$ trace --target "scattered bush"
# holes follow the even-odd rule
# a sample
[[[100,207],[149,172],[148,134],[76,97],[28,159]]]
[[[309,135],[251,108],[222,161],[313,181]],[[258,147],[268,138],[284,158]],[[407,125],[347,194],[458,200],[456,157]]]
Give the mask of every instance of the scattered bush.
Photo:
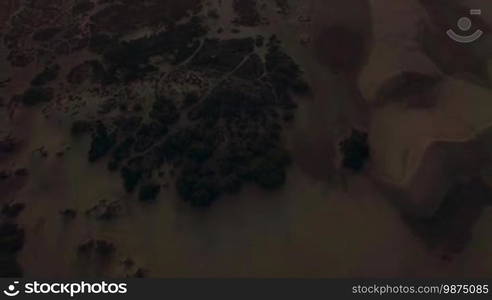
[[[347,139],[341,142],[340,149],[343,155],[343,167],[356,171],[362,170],[370,156],[370,149],[368,143],[368,134],[357,130],[353,130],[351,136]]]
[[[146,184],[141,187],[139,193],[139,197],[140,201],[146,201],[144,202],[152,201],[156,199],[160,191],[160,186],[156,184]]]
[[[31,81],[31,85],[37,86],[41,86],[46,84],[56,79],[57,79],[60,70],[60,66],[56,64],[54,65],[48,66]]]
[[[34,106],[38,104],[50,102],[54,96],[54,91],[52,88],[36,87],[30,87],[22,96],[22,101],[25,105],[30,106]]]

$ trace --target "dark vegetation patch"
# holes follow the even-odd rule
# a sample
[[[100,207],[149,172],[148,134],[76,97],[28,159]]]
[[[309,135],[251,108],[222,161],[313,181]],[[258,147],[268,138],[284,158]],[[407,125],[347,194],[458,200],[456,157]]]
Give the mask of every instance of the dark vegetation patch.
[[[172,31],[177,22],[185,18],[199,13],[202,8],[202,0],[182,0],[177,2],[173,0],[149,0],[144,3],[140,1],[126,0],[99,3],[102,9],[96,11],[95,1],[85,0],[72,0],[68,1],[26,1],[12,19],[12,23],[5,35],[4,41],[9,51],[8,59],[13,66],[24,67],[35,61],[47,61],[51,55],[59,56],[71,54],[81,50],[92,44],[95,38],[107,34],[113,39],[117,40],[135,30],[146,28],[153,30],[165,27]]]
[[[74,121],[71,128],[71,134],[74,136],[78,136],[87,133],[91,131],[92,126],[91,122],[84,120],[76,120],[78,121]]]
[[[147,202],[148,201],[152,201],[156,199],[160,191],[160,186],[157,184],[146,184],[141,186],[139,193],[139,200]]]
[[[79,3],[82,1],[60,1],[55,3],[52,1],[26,1],[11,20],[12,23],[5,35],[4,41],[9,50],[8,59],[13,66],[24,67],[35,61],[49,61],[52,55],[64,55],[76,52],[86,47],[88,43],[89,31],[84,29],[86,22],[83,20],[84,16],[73,15],[70,10],[70,6],[76,2]]]
[[[237,16],[234,22],[239,25],[246,26],[255,26],[261,24],[261,17],[259,11],[257,0],[233,0],[233,9]]]
[[[109,259],[113,255],[116,250],[116,248],[112,242],[106,240],[98,239],[90,239],[82,243],[77,247],[78,254],[86,257],[90,257],[95,255],[98,258],[105,259]]]
[[[42,41],[46,42],[52,40],[55,36],[63,31],[63,28],[59,27],[50,27],[46,28],[43,28],[38,30],[34,32],[33,36],[33,40],[36,41]]]
[[[121,202],[116,200],[114,201],[109,201],[104,199],[100,201],[95,205],[85,212],[86,216],[92,217],[98,220],[104,220],[106,221],[111,220],[119,216],[122,212],[122,206]]]
[[[340,143],[340,148],[343,158],[342,164],[344,168],[350,169],[354,171],[361,171],[370,157],[370,149],[368,143],[368,137],[367,133],[356,130],[353,130],[350,137]]]
[[[16,260],[16,253],[21,250],[23,246],[25,237],[24,230],[16,224],[8,222],[2,222],[0,225],[0,277],[22,277],[22,271],[19,265]]]
[[[286,168],[290,162],[289,154],[281,145],[282,113],[292,113],[296,106],[288,92],[306,92],[307,86],[302,79],[302,73],[289,56],[282,51],[277,40],[273,37],[269,44],[269,55],[267,55],[267,66],[255,55],[250,55],[254,46],[254,39],[236,40],[221,44],[227,49],[234,50],[225,63],[215,61],[209,64],[208,70],[226,72],[236,69],[234,73],[216,87],[204,98],[197,100],[188,113],[188,118],[193,124],[184,128],[180,128],[169,134],[150,152],[154,157],[148,165],[153,166],[150,171],[144,167],[147,163],[141,162],[122,168],[122,174],[128,190],[133,190],[140,180],[153,172],[152,168],[167,165],[177,169],[176,187],[179,194],[194,206],[208,206],[221,195],[238,192],[245,183],[253,183],[268,189],[278,188],[283,185],[286,179]],[[206,69],[207,64],[201,62],[214,57],[211,49],[204,47],[198,57],[190,62],[190,67],[195,68]],[[224,51],[222,46],[218,52]],[[242,45],[239,50],[237,45]]]
[[[262,60],[260,56],[257,53],[250,55],[242,66],[236,70],[235,75],[240,78],[246,80],[258,80],[261,76],[265,74],[266,70]]]
[[[263,37],[254,37],[222,40],[205,38],[208,29],[203,25],[201,17],[193,16],[182,22],[175,21],[196,13],[198,0],[168,1],[147,1],[145,6],[136,1],[121,0],[110,5],[92,16],[91,35],[88,46],[99,58],[75,66],[66,76],[73,89],[82,84],[104,100],[98,107],[97,119],[93,121],[81,120],[73,122],[71,133],[75,137],[85,134],[92,135],[87,161],[95,163],[106,159],[108,170],[120,173],[124,189],[129,193],[135,192],[141,201],[151,201],[157,198],[163,186],[174,183],[180,196],[194,206],[208,206],[222,195],[236,193],[246,184],[254,184],[266,189],[278,188],[285,184],[290,157],[282,143],[282,132],[287,123],[294,118],[296,106],[291,93],[307,93],[309,88],[299,67],[285,51],[275,36],[266,41]],[[245,6],[243,21],[249,25],[260,21],[255,1],[235,1],[235,7]],[[129,91],[133,85],[156,83],[154,96],[143,104],[137,96],[138,91]],[[164,29],[147,36],[131,40],[122,39],[132,29],[145,27]],[[184,75],[173,79],[162,73],[155,61],[174,66]],[[43,87],[34,87],[27,91],[29,103],[43,102]],[[113,212],[102,204],[89,213],[97,218],[111,218]],[[180,81],[178,96],[160,87],[167,79]],[[42,85],[54,75],[47,71],[36,83]],[[266,56],[261,56],[256,53],[257,47],[266,47]],[[111,93],[110,90],[126,90],[126,93]],[[95,241],[81,247],[95,247]],[[68,35],[77,35],[75,30]]]
[[[290,8],[290,6],[288,0],[275,0],[276,6],[277,4],[278,12],[282,14],[287,14],[289,12]]]
[[[177,122],[180,116],[180,113],[174,101],[165,97],[158,97],[155,101],[150,112],[149,116],[162,126],[164,128]],[[163,130],[158,128],[155,130]]]
[[[213,69],[220,72],[229,72],[239,65],[240,62],[249,54],[254,50],[255,41],[251,38],[246,38],[242,39],[231,39],[227,40],[209,39],[205,40],[204,44],[200,52],[195,56],[191,62],[191,67],[199,69]]]
[[[14,203],[10,204],[5,204],[2,208],[1,213],[5,216],[9,218],[14,218],[18,216],[24,209],[25,208],[25,204],[23,203]]]
[[[88,81],[91,83],[103,83],[110,80],[109,78],[110,76],[105,69],[103,65],[99,61],[95,60],[90,60],[82,63],[72,68],[72,70],[68,73],[67,77],[67,81],[72,84],[76,84],[77,85],[82,84]]]
[[[22,248],[24,239],[24,231],[16,224],[7,222],[3,222],[5,223],[0,224],[0,250],[4,253],[14,253],[18,251]]]
[[[147,73],[156,71],[156,68],[149,63],[149,59],[154,56],[161,56],[165,59],[174,64],[178,64],[193,54],[200,45],[199,38],[205,34],[206,30],[198,17],[193,17],[188,23],[177,25],[173,28],[151,36],[129,41],[117,42],[109,39],[105,42],[113,42],[103,47],[100,44],[96,49],[100,51],[102,47],[102,53],[110,74],[116,74],[118,79],[125,81],[129,81],[143,78]]]
[[[137,190],[140,201],[155,200],[161,189],[159,182],[173,180],[180,196],[194,206],[208,206],[223,194],[238,193],[245,184],[255,184],[267,189],[274,189],[282,186],[286,179],[286,169],[290,162],[289,154],[282,146],[281,132],[284,124],[292,119],[297,106],[291,97],[291,93],[307,93],[308,87],[302,78],[302,72],[289,55],[283,51],[279,42],[274,36],[268,41],[265,61],[258,55],[254,53],[256,40],[252,38],[221,40],[206,39],[201,49],[184,67],[184,72],[209,74],[208,79],[218,83],[202,95],[185,91],[184,104],[179,106],[176,98],[157,94],[147,116],[141,116],[141,110],[132,113],[121,114],[110,122],[100,121],[92,131],[92,140],[89,161],[95,161],[109,154],[108,170],[120,172],[125,190],[130,193]],[[105,51],[105,62],[110,69],[129,70],[147,65],[149,56],[175,51],[163,42],[170,37],[154,36],[130,42],[121,43],[115,48],[127,54],[112,56],[114,49]],[[89,124],[79,124],[78,132],[87,131]],[[160,179],[165,172],[174,178]],[[171,46],[179,48],[180,42]]]
[[[201,10],[201,0],[183,0],[179,1],[171,0],[154,0],[146,1],[145,5],[138,1],[130,0],[122,0],[110,5],[92,16],[93,27],[93,31],[97,33],[106,32],[112,34],[117,34],[126,33],[133,30],[146,27],[155,28],[164,25],[173,25],[177,21],[191,14],[195,14]]]
[[[309,89],[307,84],[302,77],[303,74],[298,65],[294,62],[292,58],[285,53],[280,47],[280,43],[274,35],[268,43],[268,51],[266,57],[266,69],[268,72],[269,80],[273,86],[278,97],[289,98],[287,92],[290,90],[297,93],[307,93]],[[288,90],[284,87],[290,88]],[[285,98],[284,101],[288,101]]]
[[[103,115],[111,113],[113,111],[118,108],[117,105],[118,100],[112,97],[102,101],[98,106],[98,113]]]
[[[31,85],[36,86],[41,86],[46,84],[56,79],[57,79],[60,70],[60,66],[56,64],[55,65],[51,65],[46,67],[42,72],[35,76],[33,80],[31,81]]]
[[[61,211],[60,210],[60,215],[64,217],[65,219],[66,220],[70,220],[74,219],[77,215],[77,211],[73,209],[65,209]]]
[[[39,104],[50,102],[54,96],[54,91],[52,88],[46,87],[30,87],[21,97],[21,99],[24,104],[28,106],[33,106]]]
[[[139,183],[143,175],[144,170],[141,168],[136,167],[132,168],[131,166],[126,166],[121,169],[121,175],[123,179],[123,183],[125,190],[129,193],[133,192]]]
[[[17,150],[19,149],[21,142],[11,135],[7,135],[7,136],[0,137],[0,158],[3,158],[12,154]]]
[[[76,2],[72,9],[72,14],[75,15],[85,14],[91,11],[95,8],[95,4],[92,1],[88,0],[79,0],[81,1],[76,1]]]
[[[102,123],[98,123],[95,127],[95,129],[92,135],[92,140],[89,152],[89,156],[88,158],[90,162],[94,162],[105,156],[111,149],[115,145],[116,139],[116,132],[109,133],[106,127]]]

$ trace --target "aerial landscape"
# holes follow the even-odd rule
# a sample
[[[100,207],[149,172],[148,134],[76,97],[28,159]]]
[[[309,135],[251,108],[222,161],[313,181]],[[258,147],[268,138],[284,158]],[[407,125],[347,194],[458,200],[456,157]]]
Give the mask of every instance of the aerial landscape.
[[[327,278],[492,277],[492,238],[492,71],[492,2],[472,0],[115,0],[3,0],[0,4],[0,277],[74,278],[78,277],[149,278],[245,277],[250,278]],[[457,21],[473,9],[481,9],[481,16],[472,16],[473,28],[485,32],[479,40],[465,45],[452,40],[445,31],[462,27]]]

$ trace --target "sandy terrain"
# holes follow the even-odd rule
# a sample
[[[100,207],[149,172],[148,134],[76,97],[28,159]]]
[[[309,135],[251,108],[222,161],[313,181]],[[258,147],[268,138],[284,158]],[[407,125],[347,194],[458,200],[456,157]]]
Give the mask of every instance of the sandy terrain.
[[[29,207],[19,216],[19,222],[25,226],[27,239],[18,257],[26,276],[55,277],[91,276],[130,276],[139,268],[147,270],[150,277],[362,277],[476,277],[492,275],[492,260],[488,258],[492,245],[488,238],[491,211],[486,210],[472,222],[472,239],[462,253],[452,253],[452,259],[444,260],[441,249],[430,249],[423,236],[416,233],[402,215],[411,212],[417,215],[431,215],[439,206],[450,186],[462,179],[450,172],[476,176],[480,165],[481,136],[492,124],[491,90],[461,74],[442,69],[417,47],[418,25],[422,21],[430,23],[429,12],[416,1],[392,1],[390,7],[378,1],[298,0],[293,2],[289,15],[280,15],[273,10],[264,10],[270,22],[259,29],[277,34],[303,69],[312,89],[312,95],[300,99],[296,119],[285,135],[294,161],[284,188],[268,192],[249,186],[241,194],[220,200],[210,211],[195,211],[179,199],[173,187],[165,191],[156,203],[142,205],[124,193],[118,175],[108,173],[105,164],[88,165],[86,159],[90,139],[74,140],[68,135],[66,115],[54,113],[49,120],[30,108],[18,108],[9,125],[25,143],[23,150],[8,163],[29,167],[31,179],[22,189],[13,189],[3,201],[25,200]],[[354,127],[369,131],[372,159],[366,171],[357,175],[340,169],[337,143]],[[413,72],[440,79],[427,93],[394,99],[379,99],[378,91],[401,72]],[[80,257],[75,249],[88,238],[110,239],[118,248],[111,261]],[[123,212],[119,218],[109,221],[95,221],[83,213],[102,199],[123,201]],[[31,150],[44,146],[50,154],[65,149],[68,144],[70,148],[62,159],[52,155],[42,158]],[[80,214],[71,222],[60,218],[60,211],[68,208],[75,209]],[[431,107],[409,108],[406,103],[433,102]],[[126,269],[122,262],[129,257],[136,265]],[[238,35],[247,35],[256,29],[246,28]],[[230,7],[223,4],[220,8],[230,13]],[[227,26],[223,36],[231,35]],[[230,22],[227,17],[219,22]],[[467,5],[477,5],[470,0]]]

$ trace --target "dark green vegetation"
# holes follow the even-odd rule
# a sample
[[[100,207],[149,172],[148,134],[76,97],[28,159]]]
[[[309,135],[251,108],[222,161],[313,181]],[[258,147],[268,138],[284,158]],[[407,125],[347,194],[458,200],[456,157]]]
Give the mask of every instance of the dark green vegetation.
[[[89,60],[91,61],[86,61],[74,67],[69,73],[67,77],[67,81],[72,84],[82,84],[88,81],[91,83],[103,83],[107,82],[111,80],[111,76],[107,73],[103,65],[99,61],[95,60]]]
[[[194,17],[188,22],[182,25],[178,25],[172,30],[162,32],[155,35],[125,42],[120,42],[114,41],[109,38],[98,37],[103,40],[94,50],[102,52],[105,61],[108,67],[109,74],[116,74],[117,78],[125,81],[129,81],[142,78],[146,74],[150,72],[157,71],[155,67],[149,64],[149,58],[159,55],[169,60],[171,63],[176,64],[191,56],[199,46],[198,38],[202,36],[206,32],[198,17]]]
[[[1,214],[9,218],[14,218],[18,216],[22,211],[25,207],[26,206],[22,203],[15,203],[13,204],[6,204],[2,207]]]
[[[206,31],[198,17],[192,17],[189,22],[176,26],[172,30],[130,41],[118,42],[109,37],[97,36],[92,49],[102,56],[102,62],[87,62],[72,71],[69,80],[73,83],[95,77],[91,74],[112,74],[112,79],[101,82],[106,86],[118,86],[136,81],[146,81],[148,77],[159,73],[158,68],[150,63],[150,57],[157,56],[164,57],[166,62],[174,65],[183,64],[180,68],[184,72],[203,74],[211,87],[202,94],[185,89],[182,102],[171,96],[160,94],[159,86],[149,110],[137,109],[120,111],[117,117],[103,117],[115,108],[121,101],[114,99],[100,109],[101,120],[94,125],[83,122],[73,123],[72,132],[76,135],[89,130],[93,134],[88,161],[95,162],[109,154],[108,170],[120,172],[125,190],[130,193],[137,190],[140,201],[150,201],[156,199],[161,189],[159,182],[175,181],[178,193],[185,200],[196,206],[207,206],[223,194],[237,193],[245,183],[254,183],[266,189],[279,188],[286,181],[286,168],[290,162],[289,155],[282,145],[281,133],[284,124],[293,118],[296,105],[290,93],[306,93],[309,86],[303,81],[301,70],[283,50],[279,41],[273,35],[266,44],[257,38],[249,38],[224,40],[203,38]],[[266,55],[262,58],[256,51],[256,47],[267,47]],[[190,78],[190,86],[196,83]],[[162,178],[162,174],[168,174],[167,178]]]
[[[255,26],[261,23],[261,18],[259,13],[259,9],[258,5],[257,0],[233,0],[233,8],[237,16],[235,20],[236,23],[243,26]]]
[[[54,91],[52,88],[44,87],[32,87],[27,90],[21,97],[22,102],[26,105],[31,106],[48,102],[50,102],[54,96]]]
[[[92,139],[91,146],[89,152],[89,161],[94,162],[107,154],[115,144],[116,137],[114,133],[108,133],[107,129],[102,123],[98,123],[92,135]]]
[[[89,209],[85,211],[86,216],[92,217],[98,220],[103,220],[108,221],[113,219],[120,215],[122,210],[122,207],[120,202],[116,200],[114,201],[109,201],[102,199],[95,205]]]
[[[46,84],[54,80],[58,77],[59,69],[60,71],[60,66],[58,65],[50,65],[52,66],[48,66],[31,81],[32,86],[41,86]]]
[[[52,39],[58,34],[63,31],[63,29],[58,27],[50,27],[42,29],[41,29],[37,31],[33,34],[33,40],[38,41],[48,41]]]
[[[90,239],[78,245],[78,254],[88,257],[95,255],[102,259],[107,259],[115,252],[116,248],[112,242],[104,240],[98,240]]]
[[[151,201],[156,199],[160,191],[160,186],[156,184],[146,184],[141,187],[139,193],[139,199],[142,201]]]
[[[288,12],[290,9],[289,1],[287,0],[275,0],[276,5],[277,3],[278,11],[283,14],[289,13]]]
[[[92,93],[98,101],[94,104],[96,117],[89,121],[80,116],[72,125],[71,132],[75,139],[84,134],[91,134],[88,162],[106,162],[109,171],[118,172],[122,177],[124,189],[129,193],[136,192],[140,201],[156,200],[162,188],[172,182],[181,197],[193,205],[206,206],[222,195],[236,193],[246,184],[255,184],[266,189],[278,188],[285,183],[290,158],[282,143],[282,131],[285,125],[295,117],[296,104],[291,96],[294,93],[306,93],[309,89],[302,77],[302,72],[290,56],[284,52],[280,43],[274,35],[269,39],[258,35],[234,39],[208,38],[200,0],[183,0],[179,3],[168,0],[149,0],[144,6],[139,2],[125,0],[110,2],[99,10],[95,10],[93,1],[82,0],[70,8],[73,17],[90,19],[90,26],[83,30],[76,26],[55,26],[39,29],[34,35],[45,42],[66,39],[72,40],[80,36],[88,37],[84,40],[75,42],[75,47],[86,48],[97,56],[92,59],[72,66],[66,77],[70,90]],[[54,91],[46,85],[57,79],[60,67],[52,62],[32,80],[32,87],[23,94],[21,100],[27,105],[48,102],[54,97]],[[251,27],[261,21],[256,1],[234,1],[234,7],[239,12],[237,22]],[[152,96],[138,97],[139,89],[132,86],[154,86]],[[132,39],[127,35],[140,28],[148,28],[152,34]],[[56,52],[69,54],[73,49],[64,50],[63,44]],[[169,93],[177,85],[179,92]]]
[[[189,15],[198,13],[202,8],[201,0],[181,0],[177,2],[176,0],[147,0],[143,6],[142,2],[131,0],[121,0],[119,1],[112,1],[112,3],[92,16],[91,20],[93,24],[92,32],[99,33],[104,32],[110,34],[122,34],[145,27],[156,28],[160,26],[173,26],[179,20]]]
[[[71,131],[72,135],[77,136],[82,134],[87,133],[91,131],[91,126],[92,126],[90,122],[83,120],[78,120],[80,121],[75,121],[72,125]]]
[[[17,224],[9,222],[2,222],[0,225],[0,277],[20,277],[22,274],[20,267],[16,261],[15,255],[22,247],[24,243],[24,230],[20,228]]]
[[[284,124],[293,119],[296,106],[290,93],[305,93],[309,89],[302,79],[302,71],[283,50],[277,39],[273,36],[266,44],[263,36],[226,40],[206,38],[208,29],[203,23],[200,0],[183,0],[179,6],[173,1],[149,1],[145,6],[133,1],[123,0],[109,5],[91,16],[90,37],[74,44],[82,47],[86,46],[99,57],[73,67],[66,77],[71,86],[100,86],[107,90],[116,90],[136,82],[150,82],[163,75],[153,59],[157,57],[160,63],[174,66],[183,72],[199,74],[206,82],[206,90],[195,91],[184,86],[182,98],[161,93],[161,86],[156,87],[155,97],[147,108],[133,99],[122,99],[121,95],[105,95],[98,107],[99,119],[92,121],[80,120],[73,123],[71,130],[74,137],[90,132],[92,138],[87,160],[97,162],[109,155],[108,169],[121,173],[125,190],[131,193],[136,190],[140,199],[146,201],[157,198],[163,181],[173,180],[180,195],[194,205],[208,205],[224,193],[236,193],[247,182],[254,183],[264,188],[277,188],[285,182],[289,155],[282,146],[281,135]],[[46,68],[32,80],[32,86],[19,98],[25,105],[34,105],[50,101],[54,96],[54,90],[44,86],[57,79],[60,68],[57,64],[47,64]],[[64,25],[38,29],[33,35],[36,40],[46,42],[57,39],[72,39],[82,34],[79,27]],[[234,7],[239,13],[237,22],[250,26],[261,22],[256,1],[234,1]],[[121,37],[139,27],[160,28],[167,27],[145,37],[127,40]],[[77,18],[94,10],[94,3],[90,1],[77,1],[70,12]],[[256,48],[266,48],[266,55],[260,55]],[[183,22],[175,22],[185,17],[190,17]],[[61,47],[56,53],[65,52]],[[197,84],[190,79],[189,85]]]
[[[195,55],[190,63],[191,67],[195,69],[209,69],[224,73],[232,71],[236,67],[237,67],[246,56],[247,55],[252,53],[254,49],[254,39],[250,38],[246,38],[242,39],[232,39],[226,40],[210,39],[206,39],[203,46],[197,54]]]
[[[75,15],[85,14],[91,11],[95,8],[95,4],[92,1],[88,0],[79,0],[81,1],[76,1],[72,9],[72,14]]]
[[[368,143],[368,138],[367,133],[362,132],[357,130],[353,130],[351,136],[347,139],[341,142],[340,147],[341,151],[343,155],[343,167],[356,171],[361,171],[364,167],[367,161],[370,157],[370,149]]]

